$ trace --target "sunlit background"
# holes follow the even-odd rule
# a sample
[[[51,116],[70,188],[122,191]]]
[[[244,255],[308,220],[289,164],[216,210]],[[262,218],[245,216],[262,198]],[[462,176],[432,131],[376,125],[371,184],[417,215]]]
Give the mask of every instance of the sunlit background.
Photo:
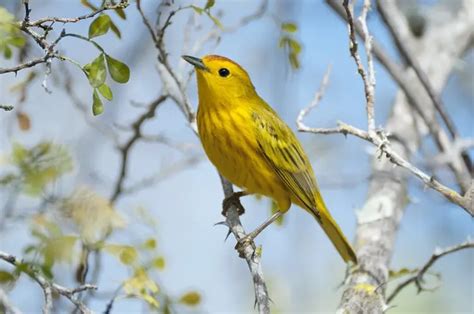
[[[197,308],[179,307],[179,312],[220,313],[247,313],[253,311],[254,298],[251,278],[244,260],[237,257],[232,236],[225,242],[226,227],[213,225],[223,220],[220,213],[223,193],[216,171],[206,158],[198,140],[175,104],[169,101],[159,108],[155,118],[146,123],[143,133],[164,136],[171,145],[141,141],[131,150],[129,173],[124,186],[131,186],[152,175],[156,180],[121,198],[116,205],[116,210],[127,222],[125,227],[114,231],[108,242],[135,245],[150,238],[156,238],[158,251],[166,261],[165,268],[151,276],[168,295],[178,297],[188,291],[198,291],[203,298]],[[309,126],[332,127],[340,120],[362,127],[366,126],[363,87],[348,49],[347,27],[322,0],[309,1],[271,1],[263,17],[231,33],[224,33],[219,43],[206,44],[199,55],[218,54],[231,58],[247,69],[258,92],[294,130],[298,112],[310,103],[328,66],[333,65],[329,85],[321,103],[305,120]],[[158,96],[162,87],[156,68],[156,51],[133,3],[126,10],[126,22],[110,14],[123,34],[121,40],[110,34],[96,39],[108,53],[129,65],[132,77],[127,85],[111,84],[114,94],[113,101],[105,103],[105,113],[94,119],[91,112],[81,113],[64,91],[62,71],[66,68],[73,78],[72,89],[86,105],[92,102],[91,89],[85,76],[72,65],[55,60],[52,65],[53,76],[48,77],[49,95],[41,85],[45,69],[42,64],[36,68],[38,76],[29,87],[26,101],[19,107],[31,118],[31,129],[20,131],[14,112],[0,112],[0,153],[2,157],[0,172],[8,169],[6,159],[14,142],[29,147],[45,140],[65,145],[73,157],[75,169],[48,188],[57,195],[68,195],[78,186],[87,186],[106,198],[110,196],[119,171],[119,154],[112,140],[88,123],[107,125],[115,129],[122,144],[132,135],[123,126],[127,127],[145,110],[131,103],[147,104]],[[272,225],[255,240],[263,249],[263,267],[275,313],[334,312],[339,302],[346,267],[317,224],[304,210],[294,207],[284,218],[283,226]],[[298,134],[312,162],[322,193],[331,212],[349,238],[353,240],[355,229],[355,213],[365,202],[372,150],[368,144],[352,137]],[[464,212],[412,178],[409,185],[409,204],[399,230],[391,267],[395,270],[403,268],[414,269],[423,264],[436,248],[457,244],[473,234],[473,222]],[[396,300],[392,313],[473,313],[473,254],[472,250],[459,252],[437,262],[432,270],[442,275],[440,288],[433,292],[416,293],[415,287],[407,288]],[[474,136],[473,54],[469,53],[456,67],[442,95],[451,116],[463,137]],[[33,243],[31,232],[33,214],[49,209],[37,199],[21,196],[17,201],[13,217],[7,220],[0,231],[0,250],[22,257],[25,247]],[[214,26],[212,20],[189,9],[176,14],[165,36],[171,63],[185,75],[191,67],[180,60],[186,35],[192,42],[204,35]],[[113,292],[132,273],[117,258],[109,254],[103,254],[101,273],[98,280],[99,292],[89,305],[94,310],[102,313]],[[13,286],[7,287],[12,302],[25,312],[38,312],[44,302],[41,289],[25,275]],[[397,88],[385,70],[376,63],[376,125],[383,126],[389,114]],[[32,19],[48,16],[78,16],[89,11],[77,1],[32,0]],[[258,8],[259,1],[217,1],[212,12],[222,11],[221,24],[229,27]],[[297,23],[295,38],[303,47],[300,57],[301,69],[293,70],[288,61],[288,52],[279,47],[282,21]],[[248,197],[242,200],[247,210],[241,220],[249,232],[270,214],[270,200]],[[97,56],[97,51],[86,42],[65,38],[60,45],[61,52],[85,65]],[[29,69],[15,74],[0,75],[0,102],[16,104],[19,96],[9,89],[25,77]],[[369,16],[369,29],[394,57],[398,59],[388,33],[375,12]],[[55,281],[67,286],[75,286],[76,256],[71,263],[60,263],[54,266]],[[117,312],[146,312],[150,309],[142,300],[132,299],[117,299],[114,308]],[[428,139],[414,159],[422,169],[429,169],[426,163],[437,152],[432,142]],[[90,21],[65,25],[67,31],[86,35]],[[150,19],[156,17],[157,1],[141,1]],[[197,106],[197,93],[193,75],[187,91],[195,110]],[[21,18],[23,14],[14,1],[2,0],[0,4]],[[4,210],[11,190],[0,189],[0,210]],[[439,178],[449,186],[455,187],[454,179],[441,170]],[[423,13],[430,14],[434,1],[419,1]],[[146,225],[139,213],[145,212],[157,222],[155,226]],[[0,58],[0,68],[13,65],[17,61]],[[190,15],[194,15],[192,31],[184,34]],[[33,44],[30,56],[40,56],[43,52]],[[0,270],[12,270],[7,264],[0,261]],[[439,283],[435,277],[429,277],[434,285]],[[387,285],[389,292],[396,281]]]

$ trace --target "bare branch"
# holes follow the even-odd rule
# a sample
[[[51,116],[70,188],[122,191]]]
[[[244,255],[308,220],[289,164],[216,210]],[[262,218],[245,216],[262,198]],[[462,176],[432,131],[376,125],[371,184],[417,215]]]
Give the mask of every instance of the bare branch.
[[[5,312],[5,314],[21,314],[21,311],[15,306],[11,303],[7,295],[4,290],[0,288],[0,308],[2,308]]]
[[[424,276],[429,269],[436,261],[442,257],[456,252],[465,249],[474,248],[474,241],[468,240],[460,244],[456,245],[443,249],[436,249],[435,251],[425,264],[413,275],[398,285],[393,291],[387,298],[387,303],[391,303],[395,298],[404,288],[412,283],[416,285],[418,292],[419,293],[426,290],[434,290],[430,288],[423,287]]]
[[[243,247],[240,252],[240,256],[246,260],[253,280],[255,296],[255,304],[259,313],[268,314],[270,313],[270,300],[261,264],[261,248],[257,249],[253,240],[250,244]],[[237,242],[246,236],[245,231],[240,221],[238,210],[233,204],[227,211],[225,225],[228,226],[230,231],[234,236]],[[234,194],[232,184],[220,175],[225,197],[228,197]]]
[[[85,306],[80,300],[77,296],[77,294],[85,291],[92,290],[97,290],[97,286],[88,284],[82,285],[73,289],[67,288],[53,282],[51,282],[37,272],[34,268],[29,267],[22,270],[27,274],[35,281],[40,285],[44,293],[45,297],[45,302],[43,308],[43,313],[46,314],[51,313],[53,308],[52,303],[52,293],[54,292],[66,297],[75,305],[78,310],[82,313],[92,313],[92,311]],[[20,266],[23,262],[12,255],[4,252],[0,251],[0,259],[5,261],[16,267]]]
[[[309,128],[303,125],[298,127],[298,131],[319,134],[337,134],[337,133],[345,135],[350,134],[360,138],[372,144],[378,148],[379,152],[379,159],[383,155],[395,165],[399,166],[409,171],[421,180],[425,185],[442,194],[445,198],[461,207],[469,214],[474,217],[474,207],[470,198],[466,196],[463,196],[442,184],[433,177],[428,175],[399,155],[391,146],[385,134],[381,131],[376,131],[375,136],[366,131],[357,128],[342,122],[338,122],[338,127],[329,129],[323,128]]]
[[[359,263],[357,267],[350,270],[344,288],[338,313],[382,313],[388,309],[384,296],[385,286],[388,279],[388,268],[393,252],[396,235],[407,203],[407,176],[397,167],[393,167],[393,162],[389,159],[382,159],[375,157],[373,161],[366,202],[357,213],[357,223],[355,247]],[[403,161],[409,161],[413,153],[418,150],[420,143],[417,117],[409,107],[418,108],[417,111],[425,122],[433,115],[434,107],[423,105],[430,101],[423,87],[409,69],[405,71],[380,52],[380,48],[373,42],[374,53],[381,62],[390,66],[390,74],[396,73],[400,89],[395,99],[393,109],[387,122],[386,129],[390,136],[390,147]],[[449,75],[460,55],[462,55],[472,39],[472,18],[462,9],[449,19],[444,19],[430,24],[430,28],[418,43],[417,58],[423,61],[423,66],[437,93],[441,92]],[[376,142],[380,152],[386,154],[387,145],[383,132],[378,132]],[[349,133],[350,129],[341,126],[324,131],[326,133]],[[328,4],[344,17],[344,10],[336,1],[327,0]],[[364,138],[369,134],[365,130],[354,129],[351,134]],[[439,144],[444,145],[450,142],[440,133],[435,133],[432,137],[440,139]],[[467,206],[472,213],[472,203],[466,199]],[[356,27],[356,31],[363,37],[363,32]],[[463,5],[468,5],[469,1],[465,1]],[[440,58],[444,62],[437,62]]]
[[[24,69],[33,67],[39,64],[47,62],[53,55],[54,54],[46,54],[45,56],[33,59],[27,62],[8,68],[0,68],[0,74],[11,73],[11,72],[16,73]]]
[[[127,174],[128,164],[128,159],[130,151],[134,144],[142,137],[141,128],[144,123],[148,120],[153,118],[158,108],[168,97],[168,95],[162,94],[148,105],[148,110],[141,115],[131,124],[131,128],[133,131],[133,135],[128,139],[126,143],[119,148],[121,157],[120,164],[120,170],[119,175],[115,184],[113,192],[110,199],[112,203],[116,202],[120,196],[123,189],[123,184]]]
[[[365,45],[369,69],[368,74],[365,70],[358,52],[358,46],[355,33],[355,29],[353,15],[353,6],[350,0],[344,0],[343,5],[347,15],[350,44],[350,52],[356,64],[358,71],[363,81],[366,100],[366,108],[369,132],[373,132],[375,128],[374,101],[375,103],[375,78],[372,57],[372,39],[368,31],[366,20],[367,14],[370,8],[370,0],[364,0],[364,4],[362,13],[359,19],[365,38]]]
[[[414,40],[411,34],[408,26],[397,7],[393,1],[384,1],[383,3],[379,0],[377,0],[377,7],[397,46],[400,52],[407,62],[410,67],[412,67],[419,80],[425,89],[433,104],[441,117],[447,128],[452,139],[459,138],[459,134],[456,129],[456,127],[446,111],[442,99],[435,92],[433,86],[418,62],[415,57],[411,47]],[[461,154],[468,169],[472,172],[472,164],[467,152],[462,151]]]
[[[122,0],[115,4],[106,3],[105,5],[92,12],[88,14],[72,18],[54,17],[48,17],[39,19],[31,22],[27,20],[21,24],[24,27],[40,27],[44,25],[42,24],[53,22],[64,23],[62,24],[70,23],[74,23],[91,18],[103,12],[108,10],[125,9],[129,4],[129,0]]]
[[[303,120],[309,113],[309,112],[317,106],[322,98],[324,94],[326,88],[329,82],[329,78],[331,71],[332,67],[333,66],[329,65],[324,76],[322,80],[319,88],[309,106],[301,110],[297,118],[296,123],[299,130],[308,129],[310,128],[304,124]]]
[[[405,94],[408,99],[409,103],[420,116],[423,120],[424,124],[428,127],[430,133],[439,149],[443,152],[451,150],[450,144],[450,140],[434,118],[434,115],[429,112],[430,108],[425,105],[427,101],[430,101],[429,96],[418,86],[418,82],[414,82],[412,74],[399,65],[395,63],[374,39],[372,45],[374,54],[379,61],[387,70],[394,80]],[[471,179],[470,178],[469,170],[465,168],[464,162],[458,157],[450,161],[449,165],[456,177],[463,192],[469,188]],[[345,10],[336,0],[326,0],[329,6],[342,18],[347,21]],[[355,29],[357,33],[362,39],[366,39],[365,35],[360,25],[355,25]],[[469,46],[471,42],[462,41],[464,46],[459,47],[463,53]],[[471,24],[467,27],[474,29],[473,21],[469,21],[464,24]],[[469,1],[464,1],[464,7],[469,8]],[[432,84],[444,84],[445,80],[438,82],[432,82]],[[460,10],[461,13],[465,11],[467,10]],[[465,26],[460,25],[461,28]]]

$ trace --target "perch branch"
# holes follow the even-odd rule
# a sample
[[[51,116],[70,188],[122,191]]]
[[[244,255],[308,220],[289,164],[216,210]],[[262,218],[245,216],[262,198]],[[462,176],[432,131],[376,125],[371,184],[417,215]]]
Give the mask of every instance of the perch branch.
[[[195,114],[189,103],[186,93],[186,83],[179,80],[177,75],[171,68],[164,45],[164,39],[160,40],[156,37],[155,45],[158,51],[159,72],[164,88],[170,93],[170,97],[177,105],[181,110],[192,129],[198,135],[195,119]],[[270,300],[263,274],[259,252],[252,241],[251,245],[244,246],[241,255],[246,261],[252,276],[254,287],[256,307],[259,313],[270,313]],[[235,206],[231,206],[227,212],[225,225],[226,224],[237,240],[245,236],[245,232],[243,228]],[[155,39],[154,34],[159,34],[164,35],[163,31],[168,25],[170,21],[170,16],[175,14],[180,8],[170,11],[162,27],[159,19],[156,24],[159,29],[155,31],[148,29],[153,40]],[[222,184],[224,191],[225,197],[232,195],[233,191],[231,183],[221,177]],[[152,25],[142,13],[142,15],[145,25]]]

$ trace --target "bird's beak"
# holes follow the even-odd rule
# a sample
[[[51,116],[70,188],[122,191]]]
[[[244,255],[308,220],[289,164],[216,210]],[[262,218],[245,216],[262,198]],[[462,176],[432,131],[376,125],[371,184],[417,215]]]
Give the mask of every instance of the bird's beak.
[[[198,58],[186,55],[183,55],[182,58],[189,63],[195,67],[195,68],[207,71],[209,71],[209,70],[204,64],[202,60]]]

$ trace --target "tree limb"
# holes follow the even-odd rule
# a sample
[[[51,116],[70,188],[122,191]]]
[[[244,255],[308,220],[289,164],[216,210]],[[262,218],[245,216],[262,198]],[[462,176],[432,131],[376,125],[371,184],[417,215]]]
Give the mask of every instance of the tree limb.
[[[394,242],[400,221],[407,203],[407,177],[400,169],[394,168],[392,162],[387,159],[380,160],[376,157],[373,161],[373,174],[370,178],[366,202],[357,213],[356,250],[359,262],[359,266],[351,270],[345,284],[342,298],[338,313],[383,313],[387,308],[384,295],[384,286],[388,279],[388,269],[393,250]],[[429,76],[436,92],[440,93],[456,61],[463,53],[471,41],[472,31],[472,20],[462,8],[455,17],[433,24],[419,43],[417,59],[423,61],[421,65]],[[409,90],[406,96],[410,96],[420,104],[430,100],[426,91],[411,70],[401,71],[404,85],[396,97],[393,110],[385,128],[391,136],[391,148],[404,160],[409,161],[412,153],[419,148],[417,123],[414,122],[420,118],[410,110],[411,99],[407,98],[401,91]],[[424,118],[434,115],[434,106],[422,106]],[[353,134],[363,138],[367,132],[355,129]],[[337,128],[331,129],[327,133],[343,132]],[[335,5],[335,1],[327,0],[330,5]],[[463,3],[468,6],[468,0]],[[380,145],[381,151],[385,145]],[[441,64],[439,60],[444,60]]]
[[[21,311],[15,306],[11,303],[7,295],[4,290],[0,288],[0,310],[1,310],[5,311],[5,314],[21,314]]]
[[[390,1],[386,1],[376,0],[378,10],[380,14],[391,34],[395,42],[398,49],[409,65],[414,71],[427,93],[446,126],[452,139],[456,139],[460,137],[455,125],[446,111],[442,99],[435,92],[430,81],[416,59],[412,50],[413,42],[413,36],[412,36],[408,26],[394,2]],[[466,151],[461,152],[468,171],[472,171],[472,163]]]
[[[406,71],[404,68],[393,61],[376,40],[372,40],[373,54],[385,68],[404,93],[407,98],[409,103],[422,119],[422,123],[428,127],[430,136],[432,136],[441,152],[451,151],[450,140],[446,134],[439,125],[435,118],[435,113],[426,104],[432,102],[424,87],[412,71]],[[467,191],[471,183],[471,177],[460,156],[450,161],[449,165],[456,177],[462,191]],[[342,18],[347,22],[347,17],[344,9],[340,3],[336,0],[326,0],[327,4]],[[366,37],[360,25],[355,23],[355,30],[362,39],[366,41]],[[459,48],[464,52],[471,44],[471,41],[462,41],[463,46]],[[474,29],[474,21],[467,19],[464,24],[470,25],[471,29]],[[464,7],[468,8],[469,2],[464,1]],[[431,86],[437,84],[432,79]],[[425,37],[428,36],[432,37],[432,34],[427,33]],[[472,31],[471,37],[474,36],[474,31]],[[428,66],[423,61],[423,66]],[[467,8],[465,11],[470,12]],[[421,44],[420,40],[417,45]]]
[[[474,248],[474,241],[468,240],[460,244],[456,245],[443,249],[437,249],[423,266],[413,275],[398,285],[387,298],[387,303],[391,303],[395,298],[404,288],[412,283],[416,285],[418,293],[425,290],[433,290],[423,287],[423,278],[426,273],[429,269],[436,261],[442,257],[464,249]]]
[[[41,286],[44,294],[45,302],[43,308],[43,313],[48,314],[52,312],[53,305],[52,293],[54,292],[66,297],[72,303],[73,303],[80,312],[86,314],[93,312],[85,306],[76,295],[81,292],[92,290],[97,290],[97,286],[88,284],[85,284],[72,289],[64,287],[48,280],[37,272],[34,268],[29,267],[22,270]],[[0,251],[0,259],[1,259],[16,267],[21,266],[23,262],[10,254]]]

